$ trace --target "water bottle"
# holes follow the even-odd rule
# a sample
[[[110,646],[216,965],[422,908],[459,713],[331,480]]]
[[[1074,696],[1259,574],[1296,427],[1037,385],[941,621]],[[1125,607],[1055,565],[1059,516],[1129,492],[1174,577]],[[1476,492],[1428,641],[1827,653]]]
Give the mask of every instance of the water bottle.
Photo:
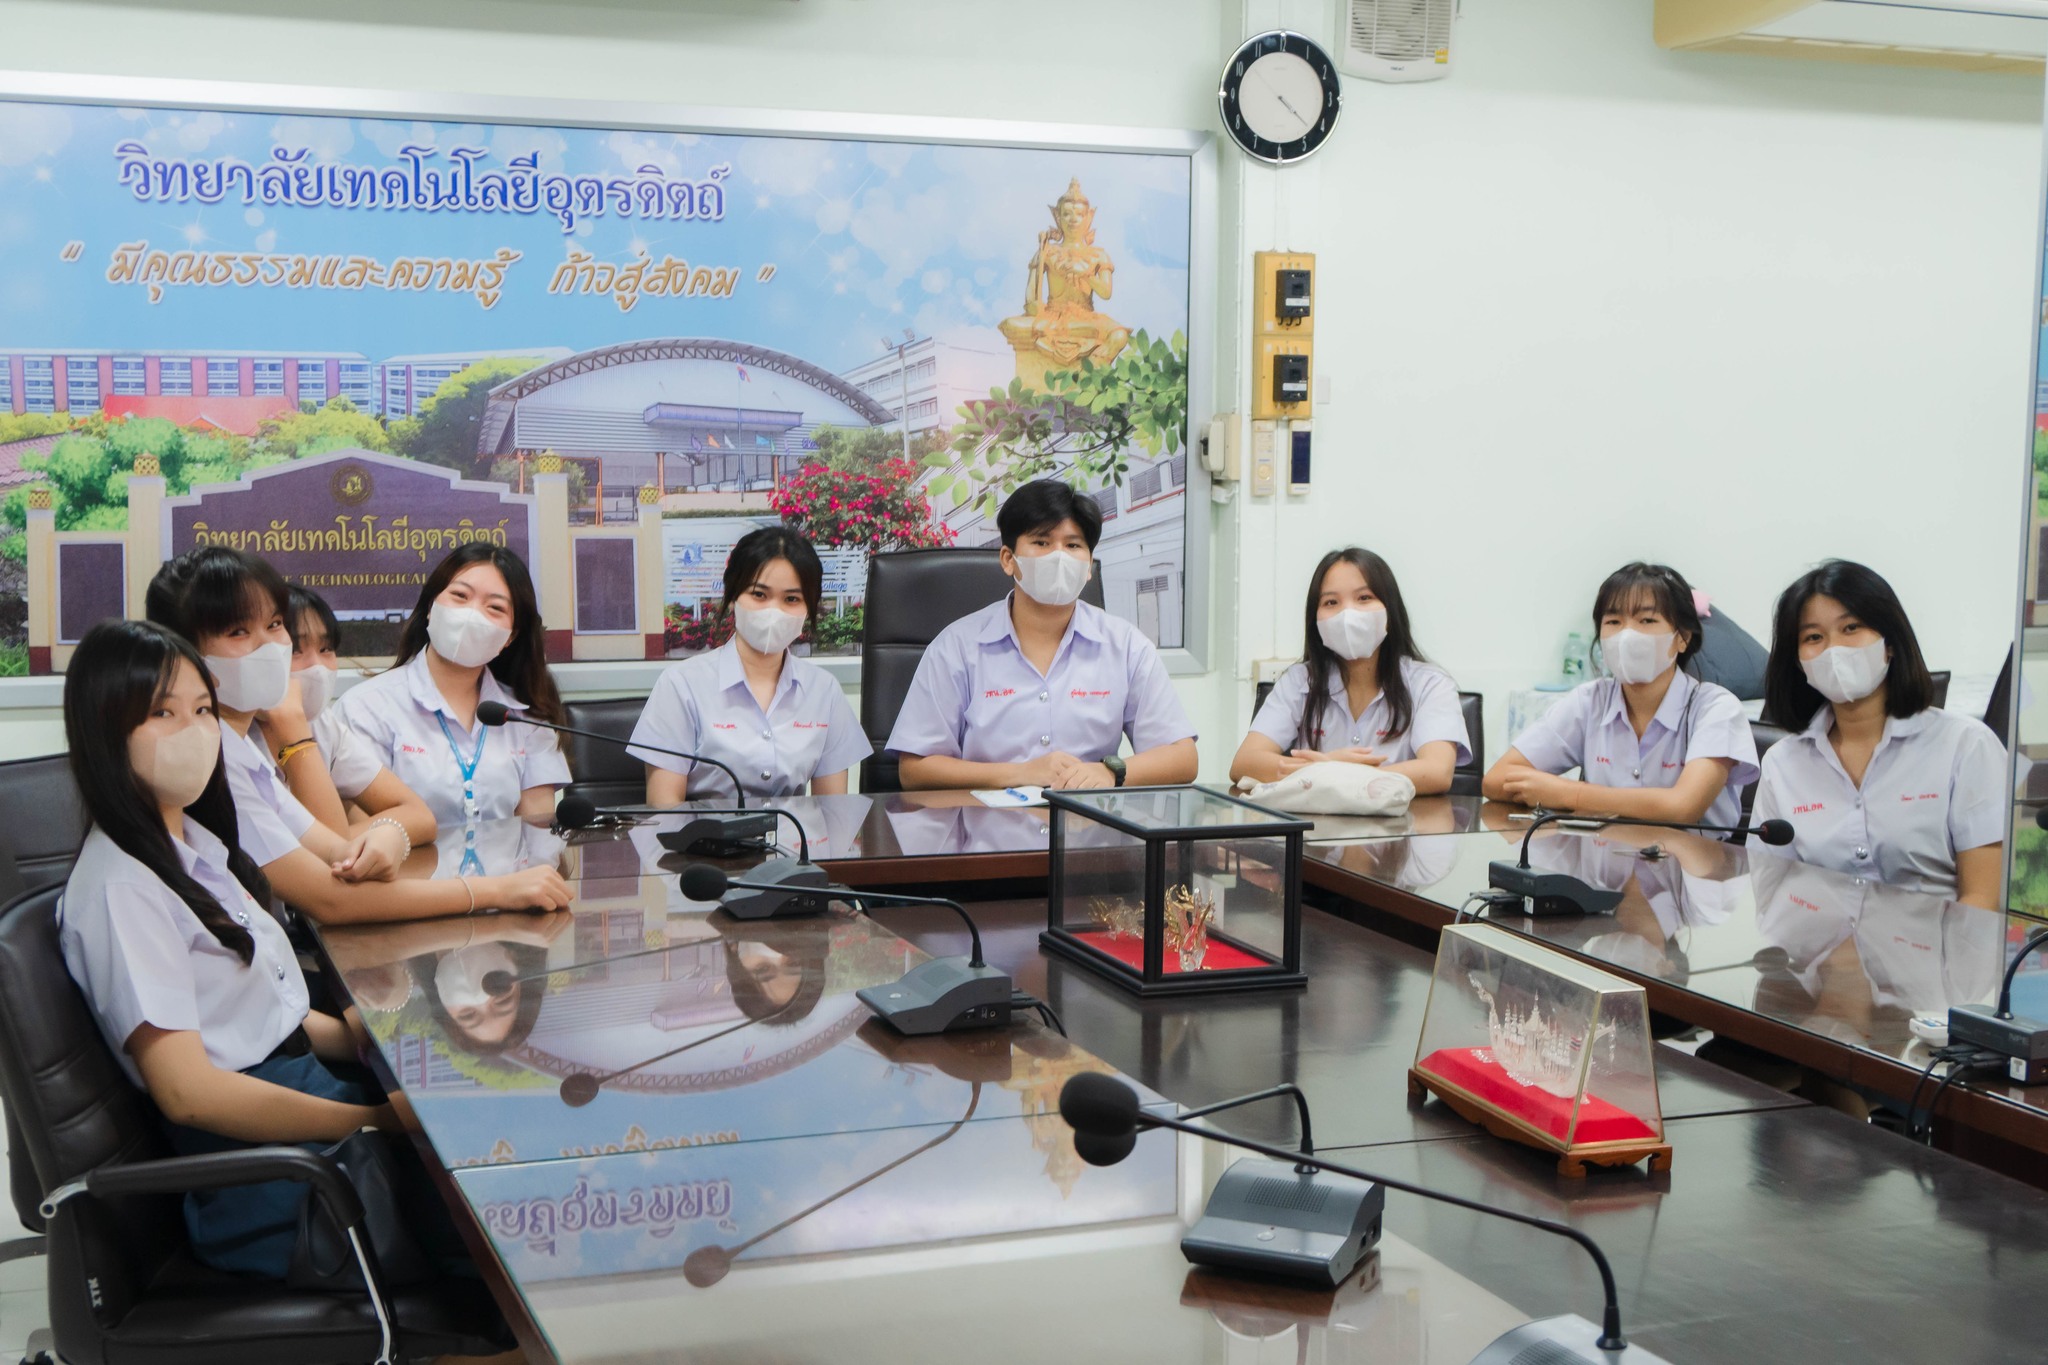
[[[1562,675],[1565,683],[1576,686],[1587,678],[1589,667],[1589,651],[1584,637],[1579,632],[1572,632],[1567,636],[1562,661]]]

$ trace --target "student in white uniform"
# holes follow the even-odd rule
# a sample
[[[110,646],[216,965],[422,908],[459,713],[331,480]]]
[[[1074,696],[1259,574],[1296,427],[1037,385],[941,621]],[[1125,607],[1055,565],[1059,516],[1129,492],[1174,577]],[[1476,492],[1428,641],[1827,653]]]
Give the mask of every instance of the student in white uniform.
[[[292,676],[298,701],[339,798],[373,815],[398,813],[415,847],[433,840],[438,827],[426,804],[382,764],[364,740],[340,724],[331,703],[339,696],[339,661],[344,628],[323,596],[296,583],[289,585],[287,620],[293,635]],[[296,772],[285,773],[295,795],[312,809],[317,793],[310,782],[295,781]]]
[[[1009,497],[998,512],[1002,567],[1019,585],[1005,599],[954,622],[939,634],[921,660],[886,747],[900,755],[905,788],[1102,787],[1191,783],[1197,768],[1196,733],[1152,643],[1131,624],[1079,600],[1092,571],[1103,520],[1095,500],[1057,479],[1028,482]],[[1126,736],[1134,750],[1127,759],[1118,755]]]
[[[563,723],[564,710],[545,660],[542,622],[528,569],[515,553],[485,542],[470,542],[452,553],[429,575],[401,635],[394,667],[352,689],[336,703],[340,722],[367,740],[382,763],[425,799],[444,832],[507,817],[546,819],[554,809],[555,789],[571,779],[553,732],[511,719],[501,727],[487,727],[476,719],[479,703],[490,700],[548,722]]]
[[[1418,795],[1438,794],[1450,789],[1456,767],[1472,758],[1456,685],[1447,673],[1424,660],[1415,646],[1405,605],[1390,566],[1376,553],[1352,546],[1326,554],[1311,577],[1305,614],[1303,659],[1284,672],[1258,712],[1232,763],[1230,778],[1272,782],[1313,761],[1343,761],[1375,766],[1410,777]]]
[[[264,907],[271,892],[260,869],[237,843],[236,807],[220,757],[224,732],[201,658],[188,642],[153,623],[113,620],[96,625],[79,645],[65,679],[64,708],[70,763],[92,823],[57,910],[62,953],[108,1045],[131,1080],[149,1092],[168,1122],[172,1145],[184,1154],[259,1143],[334,1143],[368,1124],[396,1131],[394,1114],[382,1096],[332,1074],[323,1063],[354,1061],[355,1046],[341,1019],[309,1011],[306,983],[284,929]],[[271,1183],[188,1195],[185,1215],[198,1258],[220,1269],[282,1279],[290,1261],[306,1187]]]
[[[838,682],[814,663],[790,654],[790,647],[816,619],[822,597],[823,566],[809,541],[793,530],[778,526],[754,530],[735,544],[724,570],[724,604],[735,620],[735,636],[717,650],[682,661],[662,672],[633,733],[632,742],[705,755],[734,769],[748,797],[774,799],[808,790],[823,796],[847,792],[847,770],[873,751]],[[732,783],[721,770],[637,747],[630,751],[647,765],[646,801],[651,805],[672,805],[688,799],[733,799]]]
[[[323,824],[293,792],[279,768],[302,768],[299,779],[325,788],[324,804],[337,813],[343,808],[304,718],[291,674],[292,640],[286,627],[289,590],[267,563],[224,547],[201,547],[164,564],[150,583],[145,600],[150,620],[182,635],[200,651],[219,700],[224,767],[237,810],[239,840],[283,900],[323,923],[410,918],[483,909],[558,908],[568,903],[567,886],[554,873],[472,878],[461,884],[390,880],[412,848],[409,830],[392,815],[376,815],[342,833]],[[390,883],[372,888],[369,878]]]
[[[1997,737],[1977,719],[1934,708],[1932,680],[1903,607],[1887,581],[1862,564],[1831,560],[1801,577],[1778,600],[1766,680],[1766,715],[1795,733],[1769,749],[1754,803],[1754,820],[1785,819],[1795,828],[1794,842],[1778,852],[1804,862],[1996,909],[2000,889],[2008,794],[2005,788],[2006,755]]]
[[[1623,566],[1604,581],[1595,598],[1593,618],[1608,676],[1583,683],[1533,724],[1486,774],[1482,789],[1487,797],[1553,810],[1684,823],[1738,824],[1741,789],[1758,775],[1754,740],[1740,702],[1722,686],[1695,680],[1685,668],[1700,647],[1703,630],[1691,588],[1674,569],[1638,562]],[[1560,776],[1576,767],[1582,773],[1578,781]]]

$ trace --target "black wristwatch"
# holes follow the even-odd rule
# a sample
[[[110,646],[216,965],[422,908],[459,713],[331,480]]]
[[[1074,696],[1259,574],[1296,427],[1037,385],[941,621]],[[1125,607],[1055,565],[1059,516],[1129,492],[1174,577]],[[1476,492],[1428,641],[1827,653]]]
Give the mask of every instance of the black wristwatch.
[[[1106,756],[1101,761],[1102,765],[1110,772],[1114,780],[1114,786],[1121,788],[1126,784],[1127,770],[1124,761],[1116,755]]]

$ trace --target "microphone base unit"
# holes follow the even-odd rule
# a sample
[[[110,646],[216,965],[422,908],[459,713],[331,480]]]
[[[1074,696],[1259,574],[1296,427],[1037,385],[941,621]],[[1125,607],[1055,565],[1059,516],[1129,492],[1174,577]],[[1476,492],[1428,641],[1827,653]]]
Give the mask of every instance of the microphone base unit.
[[[972,967],[968,958],[952,957],[929,960],[910,971],[894,983],[857,989],[856,997],[874,1012],[876,1018],[899,1033],[912,1036],[1008,1026],[1012,1019],[1014,986],[1010,976],[996,967]]]
[[[1474,1357],[1471,1365],[1525,1365],[1529,1362],[1539,1362],[1543,1365],[1672,1365],[1667,1359],[1632,1342],[1618,1351],[1602,1349],[1598,1344],[1602,1334],[1599,1326],[1582,1316],[1573,1314],[1531,1321],[1507,1331]]]
[[[1522,897],[1522,913],[1533,916],[1608,914],[1613,912],[1622,898],[1622,892],[1595,888],[1570,875],[1521,866],[1517,863],[1503,860],[1491,862],[1489,872],[1489,886]]]
[[[1248,1157],[1230,1166],[1218,1181],[1201,1216],[1181,1240],[1180,1249],[1189,1262],[1211,1268],[1303,1282],[1327,1290],[1344,1283],[1381,1239],[1386,1192],[1379,1184],[1322,1172],[1301,1173],[1288,1163]]]
[[[2007,1058],[2007,1077],[2018,1085],[2033,1085],[2048,1081],[2048,1024],[2020,1015],[2000,1020],[1994,1006],[1986,1005],[1951,1006],[1948,1017],[1949,1045],[1969,1045],[1997,1053]]]
[[[824,869],[815,864],[785,857],[768,860],[748,872],[747,881],[776,884],[776,890],[730,889],[721,897],[720,904],[724,912],[736,920],[748,921],[816,915],[825,912],[829,905],[831,883]]]
[[[771,850],[778,818],[772,811],[700,816],[688,820],[679,829],[658,834],[657,841],[670,852],[705,858],[736,858]]]

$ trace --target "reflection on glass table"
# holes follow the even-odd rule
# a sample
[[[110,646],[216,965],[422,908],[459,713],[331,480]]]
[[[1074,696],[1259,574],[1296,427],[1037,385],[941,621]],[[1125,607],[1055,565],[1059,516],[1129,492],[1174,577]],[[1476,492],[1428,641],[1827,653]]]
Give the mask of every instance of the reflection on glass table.
[[[1100,1065],[1034,1024],[1017,1026],[973,1045],[993,1051],[972,1075],[956,1075],[876,1027],[854,991],[897,979],[925,955],[866,918],[842,910],[811,918],[742,923],[682,901],[672,876],[632,879],[637,895],[581,899],[573,914],[496,916],[326,930],[321,937],[390,1072],[403,1088],[441,1160],[451,1167],[956,1122],[973,1085],[996,1084],[973,1117],[1013,1119],[1043,1113],[1056,1097],[1059,1066]],[[955,1047],[946,1058],[975,1057],[974,1048]]]

